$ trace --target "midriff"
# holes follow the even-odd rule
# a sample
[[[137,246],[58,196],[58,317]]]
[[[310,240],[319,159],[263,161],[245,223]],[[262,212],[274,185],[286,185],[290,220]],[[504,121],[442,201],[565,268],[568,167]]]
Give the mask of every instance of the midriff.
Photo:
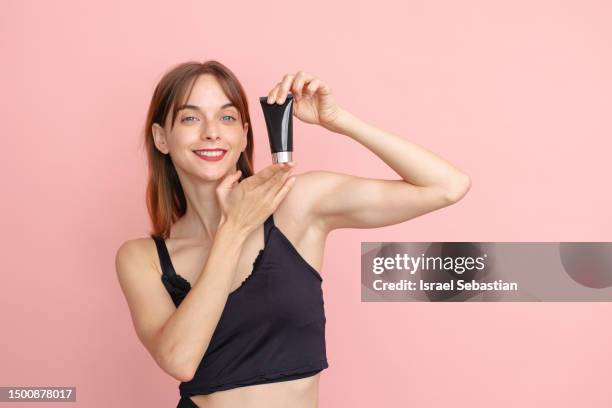
[[[235,407],[248,408],[284,408],[288,407],[297,408],[316,408],[318,405],[318,392],[320,373],[309,377],[293,380],[239,387],[228,390],[219,391],[206,395],[196,395],[191,397],[192,401],[200,408],[231,408]]]

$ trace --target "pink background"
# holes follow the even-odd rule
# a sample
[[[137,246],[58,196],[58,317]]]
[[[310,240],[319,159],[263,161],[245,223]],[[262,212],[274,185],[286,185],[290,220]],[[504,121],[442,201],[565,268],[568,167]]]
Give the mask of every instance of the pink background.
[[[610,380],[612,332],[610,303],[480,303],[452,304],[360,302],[360,241],[612,241],[610,174],[612,91],[612,7],[608,1],[466,1],[286,2],[192,2],[24,1],[3,1],[0,19],[3,156],[1,161],[3,232],[0,244],[3,267],[0,350],[0,386],[77,386],[78,405],[90,407],[176,406],[179,384],[160,370],[137,339],[113,269],[115,251],[124,240],[147,235],[148,220],[144,200],[146,160],[140,148],[142,127],[153,88],[165,69],[184,60],[218,59],[235,71],[248,93],[256,141],[256,170],[271,162],[259,100],[286,74],[302,69],[329,83],[339,104],[360,118],[432,150],[472,176],[472,190],[458,204],[393,227],[334,231],[328,240],[323,270],[330,368],[322,373],[320,407],[542,407],[612,407]],[[296,173],[318,168],[377,178],[396,178],[396,174],[375,155],[351,139],[298,121],[294,122]]]

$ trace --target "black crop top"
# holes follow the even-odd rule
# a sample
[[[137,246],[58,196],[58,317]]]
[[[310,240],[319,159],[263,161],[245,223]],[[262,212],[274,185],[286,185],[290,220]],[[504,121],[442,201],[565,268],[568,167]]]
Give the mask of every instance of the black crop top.
[[[311,265],[307,263],[284,234],[274,225],[273,214],[264,223],[264,246],[255,259],[251,273],[238,288],[230,292],[225,306],[207,349],[191,381],[179,383],[180,397],[190,397],[250,385],[292,380],[312,376],[328,367],[325,339],[325,318],[321,276]],[[164,241],[161,237],[150,236],[155,240],[162,268],[162,281],[177,308],[191,287],[189,282],[175,272]]]

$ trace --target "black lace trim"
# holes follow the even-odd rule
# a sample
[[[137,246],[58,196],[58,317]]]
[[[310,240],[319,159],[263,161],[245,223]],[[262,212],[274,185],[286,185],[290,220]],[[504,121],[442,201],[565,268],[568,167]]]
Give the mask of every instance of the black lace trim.
[[[251,279],[256,272],[256,270],[260,264],[261,258],[264,252],[263,248],[262,250],[260,250],[256,258],[253,263],[253,267],[250,273],[241,283],[234,291],[230,292],[230,295],[232,295],[239,291],[240,289],[244,287],[247,282]]]
[[[191,284],[184,278],[180,275],[175,273],[173,276],[169,277],[169,279],[170,283],[178,289],[187,292],[191,289]]]
[[[162,281],[164,281],[166,287],[170,293],[172,299],[176,306],[186,297],[187,293],[191,290],[191,286],[190,282],[180,275],[176,273],[170,276],[162,274]],[[254,274],[261,262],[262,257],[264,253],[264,249],[261,249],[258,254],[253,263],[253,268],[251,272],[240,285],[238,288],[231,293],[236,292],[245,285],[245,284]]]
[[[176,307],[182,302],[191,288],[190,283],[180,275],[175,274],[171,276],[163,275],[162,280],[170,295]]]
[[[261,249],[258,254],[253,263],[253,269],[257,268],[258,267],[261,260],[261,258],[264,252],[264,249]],[[248,276],[250,277],[252,274],[252,273]]]

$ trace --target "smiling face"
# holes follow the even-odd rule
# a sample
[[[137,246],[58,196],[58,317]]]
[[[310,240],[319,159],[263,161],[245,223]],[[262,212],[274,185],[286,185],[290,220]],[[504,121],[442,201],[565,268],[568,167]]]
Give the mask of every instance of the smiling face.
[[[176,114],[172,129],[169,114],[163,128],[157,124],[153,124],[152,130],[156,147],[160,151],[165,154],[170,154],[178,174],[185,173],[209,180],[221,179],[227,174],[236,170],[236,165],[241,153],[247,146],[248,123],[242,124],[242,119],[239,111],[230,101],[215,77],[209,74],[203,74],[197,78],[187,101]],[[219,149],[223,150],[221,156],[211,157]],[[205,150],[213,150],[206,155]]]

